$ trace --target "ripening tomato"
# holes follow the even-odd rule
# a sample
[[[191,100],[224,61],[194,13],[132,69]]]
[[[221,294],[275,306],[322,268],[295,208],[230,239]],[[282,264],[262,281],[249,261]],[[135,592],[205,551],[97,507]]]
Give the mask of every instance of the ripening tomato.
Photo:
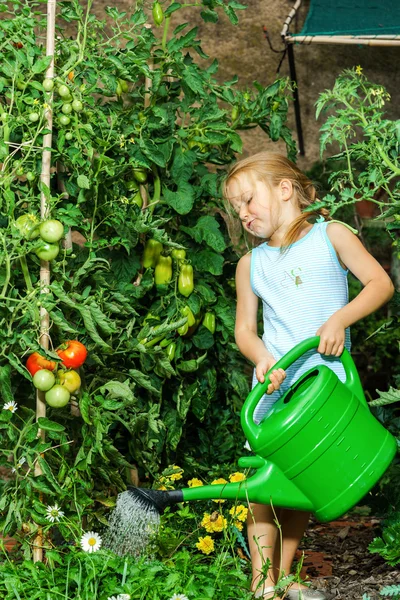
[[[63,114],[66,115],[70,114],[72,111],[72,107],[71,103],[65,103],[64,105],[63,103],[62,110],[61,108]]]
[[[59,119],[60,123],[62,126],[66,126],[69,125],[70,121],[70,117],[66,115],[62,114]]]
[[[81,112],[83,109],[83,105],[81,101],[76,99],[72,101],[72,109],[76,112]]]
[[[70,92],[69,88],[65,85],[60,85],[62,86],[59,86],[57,91],[61,98],[67,98],[70,96]]]
[[[75,369],[80,367],[85,362],[87,355],[87,351],[84,345],[80,342],[76,340],[70,340],[61,345],[57,351],[58,356],[62,359],[62,363],[66,368],[70,368]]]
[[[50,390],[54,386],[55,382],[55,377],[52,371],[45,369],[41,369],[35,373],[33,377],[33,383],[35,387],[41,391],[46,391]]]
[[[47,261],[52,261],[58,254],[60,249],[58,243],[51,243],[43,242],[40,247],[35,250],[36,255],[42,260]]]
[[[70,399],[70,394],[68,390],[62,385],[56,384],[50,390],[46,392],[45,397],[47,404],[52,407],[59,408],[63,407],[67,405]]]
[[[41,355],[37,352],[35,352],[29,356],[26,363],[26,367],[30,374],[34,377],[35,373],[42,369],[46,369],[50,371],[54,370],[56,366],[56,363],[47,359]]]
[[[49,78],[45,78],[42,84],[44,89],[48,92],[52,91],[54,87],[54,83],[52,79]]]
[[[46,242],[53,244],[59,241],[63,237],[64,233],[64,226],[59,220],[51,219],[40,224],[39,231],[40,237]]]
[[[61,385],[67,389],[71,394],[75,393],[81,386],[81,378],[78,373],[74,370],[69,370],[67,371],[58,371],[57,375]]]
[[[36,239],[39,235],[39,220],[34,214],[27,213],[17,218],[15,225],[19,231],[22,237],[28,240]]]

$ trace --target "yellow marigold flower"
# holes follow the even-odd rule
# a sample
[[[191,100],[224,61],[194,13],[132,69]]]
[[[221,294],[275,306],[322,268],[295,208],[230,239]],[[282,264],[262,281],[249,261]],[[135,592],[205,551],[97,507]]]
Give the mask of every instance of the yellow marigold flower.
[[[243,523],[239,521],[234,521],[233,525],[240,531],[244,530],[243,529]]]
[[[245,480],[246,478],[245,474],[240,472],[235,472],[229,476],[229,479],[231,483],[238,482]]]
[[[211,533],[213,530],[211,522],[211,517],[209,513],[204,513],[204,514],[203,518],[201,522],[201,526],[205,528],[207,532]]]
[[[211,485],[223,484],[227,484],[229,482],[223,478],[219,478],[211,482]]]
[[[223,478],[219,478],[211,482],[211,485],[225,484],[229,483]],[[222,499],[213,499],[213,502],[218,503],[223,503],[226,501]]]
[[[160,485],[157,487],[157,491],[158,490],[166,491],[167,489],[168,488],[164,485]]]
[[[224,517],[220,514],[216,512],[215,512],[211,514],[210,519],[210,523],[212,527],[214,532],[220,532],[224,529],[226,528],[227,524],[226,518]]]
[[[201,524],[206,530],[208,533],[219,532],[226,528],[227,524],[226,518],[222,516],[222,515],[215,511],[211,515],[208,513],[204,513],[204,515]]]
[[[196,487],[203,486],[203,482],[197,478],[194,478],[188,481],[188,486],[191,487]]]
[[[238,506],[234,506],[229,510],[229,514],[233,516],[236,519],[240,521],[245,522],[247,518],[248,510],[248,508],[243,505],[236,505]]]
[[[173,481],[175,481],[181,479],[182,479],[182,473],[180,472],[176,472],[178,473],[174,473],[170,475],[169,474],[169,479]]]
[[[213,539],[209,536],[204,536],[206,537],[200,537],[198,543],[196,543],[196,547],[202,552],[205,554],[209,554],[214,551],[214,543]]]
[[[357,66],[355,71],[357,75],[361,75],[363,70],[363,68],[359,65]]]

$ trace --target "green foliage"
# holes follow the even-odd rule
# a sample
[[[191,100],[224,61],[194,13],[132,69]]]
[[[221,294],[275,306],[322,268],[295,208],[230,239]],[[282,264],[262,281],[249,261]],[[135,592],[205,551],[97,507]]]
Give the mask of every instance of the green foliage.
[[[45,526],[46,504],[57,503],[76,527],[83,515],[89,527],[106,523],[106,514],[117,493],[130,482],[129,470],[136,466],[142,479],[154,477],[165,465],[178,461],[188,474],[206,470],[207,462],[233,462],[244,442],[237,415],[250,385],[233,338],[235,299],[231,285],[236,259],[226,233],[219,186],[226,167],[242,149],[239,131],[258,126],[274,140],[283,139],[292,158],[296,149],[285,122],[291,90],[284,78],[265,88],[256,82],[253,88],[241,92],[236,79],[223,83],[216,81],[217,61],[208,61],[197,38],[197,29],[183,22],[170,32],[170,14],[182,7],[177,2],[165,7],[162,34],[157,39],[140,2],[131,14],[108,7],[107,24],[91,14],[92,0],[83,8],[77,0],[58,3],[54,88],[45,78],[50,59],[44,56],[45,24],[42,3],[20,0],[1,4],[0,37],[2,56],[0,71],[0,211],[5,217],[0,224],[0,386],[3,402],[19,404],[16,412],[4,409],[0,414],[0,465],[7,471],[0,508],[0,530],[21,538],[26,557],[40,525]],[[80,371],[82,386],[66,409],[48,409],[47,419],[35,424],[34,389],[24,361],[34,350],[61,364],[55,349],[67,339],[79,339],[88,349],[88,359]],[[45,200],[52,219],[59,219],[68,233],[57,257],[51,263],[51,283],[44,285],[36,252],[42,242],[15,225],[17,218],[29,212],[28,222],[42,221],[40,205]],[[174,261],[172,280],[157,288],[154,284],[154,266],[143,268],[144,247],[149,238],[160,242],[166,257],[175,249],[186,249],[184,264],[194,266],[194,290],[189,294],[178,293],[179,263]],[[208,0],[199,6],[205,21],[215,21],[221,8],[235,25],[237,11],[244,7],[236,1]],[[53,117],[50,186],[42,181],[42,151],[48,131],[47,112],[51,106]],[[39,341],[45,329],[41,318],[46,310],[49,315],[49,350],[42,350]],[[213,334],[201,322],[206,311],[215,313],[216,328]],[[189,305],[196,322],[189,327],[181,311]],[[174,357],[169,360],[166,348],[171,343],[177,344]],[[64,526],[61,533],[68,540],[71,532]],[[37,437],[41,425],[45,438]]]
[[[35,599],[60,597],[66,600],[102,600],[124,594],[132,600],[169,600],[175,593],[200,600],[238,598],[242,600],[249,600],[253,596],[248,590],[248,579],[239,566],[237,560],[226,554],[221,554],[210,561],[199,556],[194,557],[186,550],[182,550],[174,555],[174,560],[167,562],[147,558],[139,559],[132,557],[122,558],[102,550],[91,554],[84,553],[75,548],[70,548],[66,554],[62,549],[48,551],[48,565],[27,560],[18,565],[10,562],[0,564],[0,595],[5,600],[21,600],[25,598]]]
[[[362,73],[362,69],[358,68],[344,71],[337,79],[333,88],[322,93],[317,102],[317,119],[320,114],[332,111],[321,128],[321,154],[325,151],[328,145],[333,144],[339,147],[340,152],[330,157],[330,161],[339,161],[339,168],[332,171],[330,179],[331,189],[336,195],[329,194],[323,200],[323,204],[333,212],[346,205],[353,204],[359,199],[367,199],[376,204],[380,211],[379,219],[384,219],[386,228],[396,245],[396,232],[400,226],[397,219],[400,203],[400,190],[398,178],[400,174],[399,155],[399,121],[391,121],[385,117],[383,105],[390,100],[390,96],[383,87],[369,82]],[[387,199],[380,199],[379,192],[386,194]]]

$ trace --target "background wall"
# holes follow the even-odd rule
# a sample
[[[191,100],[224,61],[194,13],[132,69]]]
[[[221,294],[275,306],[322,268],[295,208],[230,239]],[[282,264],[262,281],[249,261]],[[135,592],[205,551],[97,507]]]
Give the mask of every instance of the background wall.
[[[293,5],[295,0],[247,0],[247,9],[239,12],[239,25],[233,26],[222,12],[218,24],[204,23],[197,8],[189,8],[175,12],[172,27],[186,20],[199,27],[198,38],[202,40],[202,48],[212,59],[217,58],[220,68],[217,77],[219,81],[228,80],[238,74],[241,87],[251,86],[255,79],[265,86],[273,82],[281,55],[270,50],[262,29],[263,25],[267,27],[274,49],[283,50],[280,34],[284,22]],[[320,92],[333,86],[336,77],[343,69],[361,65],[365,74],[371,81],[384,85],[392,96],[392,103],[387,105],[390,118],[400,118],[398,89],[400,84],[400,47],[394,48],[328,45],[298,46],[294,48],[299,88],[306,153],[306,157],[299,157],[299,168],[309,168],[319,157],[319,128],[321,124],[316,122],[314,105]],[[249,154],[265,149],[268,144],[265,133],[255,130],[241,133],[245,143],[244,153]],[[104,19],[104,6],[116,4],[120,9],[127,9],[132,3],[125,0],[95,0],[95,12]],[[297,22],[293,22],[291,31],[300,31],[306,15],[309,2],[304,0]],[[281,76],[289,75],[287,57],[281,66]],[[291,107],[289,124],[295,133],[294,111]],[[279,151],[281,147],[274,143],[274,151]],[[152,1],[145,2],[151,10]]]

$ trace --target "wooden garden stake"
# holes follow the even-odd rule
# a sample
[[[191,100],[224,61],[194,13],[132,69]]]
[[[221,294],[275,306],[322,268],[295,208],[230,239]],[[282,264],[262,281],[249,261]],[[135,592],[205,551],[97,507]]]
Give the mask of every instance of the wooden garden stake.
[[[52,145],[52,103],[53,93],[48,98],[45,114],[46,128],[51,132],[43,136],[42,166],[41,181],[50,190],[51,147]],[[56,4],[56,0],[47,0],[47,27],[46,56],[51,56],[52,60],[46,72],[46,77],[53,80],[54,74],[55,30]],[[40,311],[40,345],[45,349],[49,349],[49,315],[46,309],[41,306]],[[48,292],[48,287],[50,283],[50,266],[48,261],[41,260],[40,277],[40,281],[42,293]],[[34,562],[43,561],[43,539],[41,527],[34,542],[33,553],[33,558]],[[44,396],[44,392],[38,390],[36,396],[36,419],[46,416],[46,408]],[[42,189],[41,196],[41,218],[44,219],[48,216],[49,208],[45,194]],[[38,460],[35,465],[35,476],[42,474]],[[44,440],[44,431],[39,429],[39,436]]]

